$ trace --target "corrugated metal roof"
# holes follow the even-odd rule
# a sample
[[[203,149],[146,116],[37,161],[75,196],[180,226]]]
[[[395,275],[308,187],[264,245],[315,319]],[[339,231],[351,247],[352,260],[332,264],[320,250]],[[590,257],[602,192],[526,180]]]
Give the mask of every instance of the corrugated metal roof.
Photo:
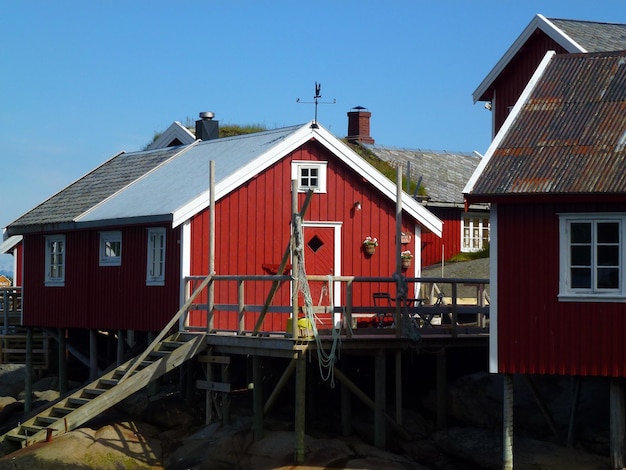
[[[471,194],[476,195],[620,193],[626,193],[626,51],[613,53],[557,55],[552,59],[491,155],[487,155],[487,163],[474,184]]]
[[[425,189],[430,203],[455,204],[463,204],[464,200],[462,191],[465,185],[480,162],[480,157],[474,154],[462,153],[437,152],[415,149],[400,149],[389,147],[370,145],[364,145],[378,157],[396,167],[400,164],[405,165],[409,161],[411,165],[411,180],[415,182],[422,178],[422,184]]]
[[[626,24],[609,23],[548,18],[551,22],[580,45],[585,48],[587,52],[604,52],[626,50]]]

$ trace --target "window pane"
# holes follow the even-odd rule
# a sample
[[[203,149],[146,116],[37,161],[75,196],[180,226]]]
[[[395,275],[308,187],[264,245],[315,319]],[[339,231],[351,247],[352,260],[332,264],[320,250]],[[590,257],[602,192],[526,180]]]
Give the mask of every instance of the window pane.
[[[571,243],[591,243],[591,223],[571,223]]]
[[[591,288],[591,268],[571,268],[571,287],[576,289],[577,288]]]
[[[617,289],[619,286],[619,268],[599,268],[597,271],[597,288],[606,289]]]
[[[609,245],[603,245],[597,247],[597,262],[598,266],[611,266],[615,267],[619,265],[619,246]]]
[[[591,246],[577,246],[571,246],[571,266],[591,266]]]
[[[598,243],[619,243],[619,224],[615,222],[603,222],[597,224],[597,235]]]

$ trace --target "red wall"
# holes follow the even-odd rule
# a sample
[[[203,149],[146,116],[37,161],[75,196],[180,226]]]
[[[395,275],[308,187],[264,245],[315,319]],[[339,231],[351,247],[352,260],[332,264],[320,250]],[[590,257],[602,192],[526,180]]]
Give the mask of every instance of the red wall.
[[[268,274],[262,264],[279,264],[289,242],[291,217],[291,160],[315,160],[328,161],[327,193],[313,195],[304,221],[342,221],[341,259],[342,275],[377,276],[391,276],[395,269],[395,202],[385,198],[365,179],[357,175],[318,143],[311,141],[216,203],[216,274]],[[208,272],[207,252],[208,210],[192,219],[192,253],[191,274],[204,275]],[[356,284],[354,290],[354,305],[372,305],[372,291],[390,291],[396,287],[389,284]],[[270,287],[270,282],[245,282],[246,304],[263,305]],[[215,303],[237,304],[236,286],[233,281],[227,290],[217,287]],[[280,331],[285,329],[286,314],[267,316],[262,330]],[[218,313],[215,322],[215,328],[237,329],[237,320],[233,314],[226,315]],[[378,238],[380,243],[375,254],[369,258],[363,253],[362,242],[367,235]],[[276,295],[274,305],[290,305],[290,286],[285,282]],[[191,315],[191,324],[206,325],[204,312]],[[414,227],[410,219],[405,217],[403,230],[414,234]],[[246,329],[252,329],[256,320],[255,315],[247,314]],[[353,211],[355,201],[361,201],[362,211]],[[300,208],[305,200],[305,194],[298,194],[298,204]],[[342,292],[342,304],[346,293]]]
[[[559,286],[559,237],[558,212],[623,211],[623,205],[579,206],[546,204],[528,205],[498,205],[498,351],[499,373],[557,374],[591,376],[626,376],[626,343],[623,338],[626,331],[626,303],[571,302],[559,302],[557,298]]]
[[[442,237],[441,238],[430,232],[422,234],[422,266],[429,266],[441,263],[442,253],[442,245],[444,248],[444,259],[447,260],[453,256],[461,252],[461,214],[464,209],[458,208],[443,208],[427,207],[430,211],[443,221]]]
[[[30,267],[25,273],[23,290],[24,306],[24,325],[72,328],[127,329],[149,331],[159,331],[178,310],[180,282],[180,231],[168,229],[166,235],[166,277],[165,286],[146,286],[147,242],[147,226],[105,229],[122,231],[122,266],[99,266],[99,230],[66,232],[66,274],[64,287],[45,287],[44,282],[44,267],[45,237],[41,235],[26,235],[24,239],[24,264]]]
[[[495,82],[492,93],[495,93],[495,105],[492,110],[495,114],[495,134],[498,131],[510,113],[510,109],[514,106],[542,59],[549,50],[555,50],[558,54],[566,53],[564,48],[542,32],[536,31],[529,39],[517,56],[509,63]]]

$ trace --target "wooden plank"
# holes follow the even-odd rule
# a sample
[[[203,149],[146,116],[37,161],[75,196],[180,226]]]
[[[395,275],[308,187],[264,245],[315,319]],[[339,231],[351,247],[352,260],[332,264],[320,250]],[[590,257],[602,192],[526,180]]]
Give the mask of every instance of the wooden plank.
[[[216,382],[214,381],[210,381],[196,380],[196,388],[201,389],[199,390],[213,391],[225,393],[231,393],[231,385],[227,383]]]
[[[230,364],[230,356],[220,356],[206,355],[202,355],[197,358],[198,362],[202,363],[206,363],[225,364],[225,365]]]

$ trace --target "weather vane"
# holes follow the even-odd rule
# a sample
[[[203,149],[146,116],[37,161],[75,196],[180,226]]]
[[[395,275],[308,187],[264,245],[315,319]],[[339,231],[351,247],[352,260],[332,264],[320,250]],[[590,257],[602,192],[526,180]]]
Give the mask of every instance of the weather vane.
[[[318,104],[333,104],[337,103],[335,98],[332,102],[323,102],[319,101],[321,97],[320,90],[321,92],[321,84],[315,81],[315,92],[314,101],[310,102],[301,101],[300,98],[296,98],[298,103],[311,104],[315,104],[315,111],[314,120],[311,127],[313,128],[317,128],[317,116]]]

